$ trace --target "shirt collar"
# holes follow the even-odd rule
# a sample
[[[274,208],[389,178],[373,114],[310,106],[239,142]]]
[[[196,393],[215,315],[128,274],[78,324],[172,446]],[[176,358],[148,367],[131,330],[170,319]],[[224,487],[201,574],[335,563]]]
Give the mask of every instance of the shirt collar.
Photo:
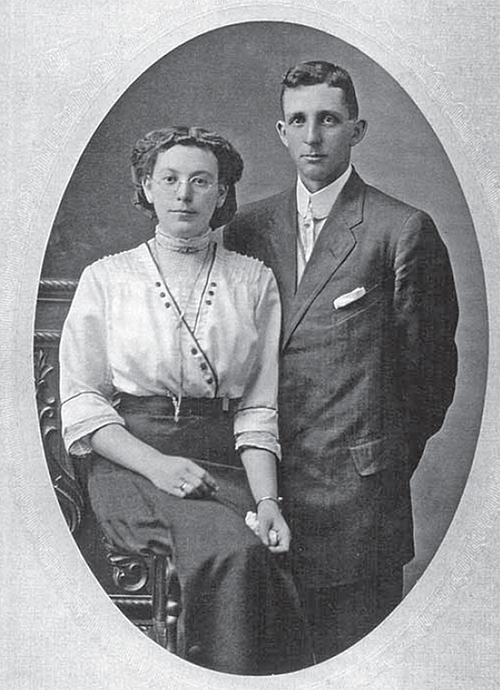
[[[348,179],[352,170],[352,166],[351,163],[342,175],[327,186],[312,194],[306,189],[300,178],[298,178],[296,190],[298,212],[304,217],[310,198],[313,211],[314,218],[319,219],[323,219],[327,217],[332,207]]]

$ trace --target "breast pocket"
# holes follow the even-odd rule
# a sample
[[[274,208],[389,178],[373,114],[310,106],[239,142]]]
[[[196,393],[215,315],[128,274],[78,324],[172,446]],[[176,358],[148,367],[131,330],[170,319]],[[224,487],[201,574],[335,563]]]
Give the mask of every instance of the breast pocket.
[[[333,324],[337,326],[370,309],[382,301],[384,294],[383,288],[381,284],[377,284],[358,296],[355,289],[351,293],[347,293],[336,298],[332,303],[332,318]],[[335,306],[336,301],[340,302],[342,306]],[[352,293],[352,299],[348,298]]]

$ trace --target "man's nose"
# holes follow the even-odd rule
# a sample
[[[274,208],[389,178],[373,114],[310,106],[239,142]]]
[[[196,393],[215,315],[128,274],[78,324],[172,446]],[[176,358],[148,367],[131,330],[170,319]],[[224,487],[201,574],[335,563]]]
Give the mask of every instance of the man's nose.
[[[314,121],[306,122],[305,133],[305,142],[311,145],[319,142],[321,138],[321,129],[318,123]]]

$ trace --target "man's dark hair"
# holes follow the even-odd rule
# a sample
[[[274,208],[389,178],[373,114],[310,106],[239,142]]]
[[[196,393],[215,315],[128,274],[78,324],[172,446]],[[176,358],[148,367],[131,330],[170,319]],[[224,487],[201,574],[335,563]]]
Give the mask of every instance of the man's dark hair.
[[[343,68],[335,64],[324,61],[307,61],[299,64],[289,69],[283,77],[280,98],[281,108],[283,113],[283,97],[286,90],[296,88],[302,86],[308,86],[325,83],[329,86],[339,88],[344,92],[344,100],[347,107],[350,119],[358,119],[358,104],[353,82],[348,72]]]
[[[177,145],[189,147],[195,147],[212,152],[217,159],[219,182],[227,186],[228,190],[225,202],[222,207],[216,209],[210,223],[212,228],[216,228],[232,219],[237,209],[235,190],[235,184],[241,177],[243,169],[243,162],[239,154],[229,141],[218,134],[199,127],[174,126],[157,130],[147,134],[137,142],[132,152],[131,160],[132,166],[132,177],[135,188],[134,205],[139,208],[152,218],[156,219],[154,208],[145,196],[142,184],[146,178],[152,174],[159,154]]]

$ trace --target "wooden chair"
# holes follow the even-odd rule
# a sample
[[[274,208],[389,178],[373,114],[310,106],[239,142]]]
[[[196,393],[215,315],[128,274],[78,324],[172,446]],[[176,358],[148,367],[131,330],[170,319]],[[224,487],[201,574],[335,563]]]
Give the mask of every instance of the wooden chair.
[[[61,330],[77,284],[75,280],[41,280],[38,298],[34,339],[34,369],[38,413],[44,451],[52,481],[61,509],[71,532],[95,575],[112,600],[127,617],[153,640],[172,653],[178,653],[178,621],[181,611],[181,589],[171,550],[141,554],[123,552],[104,539],[90,508],[86,490],[85,467],[79,462],[75,464],[65,450],[60,432],[58,352]]]
[[[123,589],[126,594],[109,594],[110,598],[131,621],[146,633],[153,640],[176,655],[178,650],[177,637],[177,625],[180,612],[181,589],[171,552],[160,554],[151,552],[146,555],[131,554],[116,550],[113,545],[107,543],[107,558],[113,568],[113,579],[117,587]],[[134,594],[144,588],[149,588],[149,594]]]

